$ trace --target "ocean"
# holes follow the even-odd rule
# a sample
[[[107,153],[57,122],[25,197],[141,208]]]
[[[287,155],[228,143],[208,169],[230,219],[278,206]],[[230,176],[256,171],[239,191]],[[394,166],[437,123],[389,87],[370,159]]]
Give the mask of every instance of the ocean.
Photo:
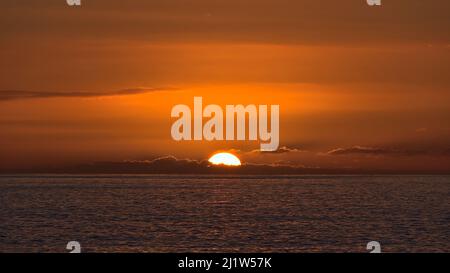
[[[134,175],[10,175],[0,177],[0,252],[69,252],[65,247],[70,240],[80,242],[82,252],[368,252],[366,246],[369,241],[380,242],[382,252],[449,252],[450,245],[450,176],[238,176]]]

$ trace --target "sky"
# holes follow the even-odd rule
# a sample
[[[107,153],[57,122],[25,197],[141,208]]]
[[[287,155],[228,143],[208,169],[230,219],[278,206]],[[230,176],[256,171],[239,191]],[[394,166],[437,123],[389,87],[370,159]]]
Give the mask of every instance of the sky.
[[[7,0],[2,3],[0,20],[0,172],[43,171],[104,162],[130,164],[155,164],[154,160],[171,158],[170,162],[201,162],[217,151],[231,151],[245,163],[266,166],[287,166],[312,170],[352,170],[415,173],[450,173],[450,5],[448,0],[384,0],[381,7],[369,7],[364,0],[340,1],[325,1],[249,0],[243,1],[185,0],[146,1],[142,0],[83,0],[81,7],[69,7],[64,0]],[[258,151],[259,142],[243,141],[174,141],[170,134],[172,107],[177,104],[192,105],[194,96],[202,96],[205,104],[255,104],[280,105],[280,150],[266,154]]]

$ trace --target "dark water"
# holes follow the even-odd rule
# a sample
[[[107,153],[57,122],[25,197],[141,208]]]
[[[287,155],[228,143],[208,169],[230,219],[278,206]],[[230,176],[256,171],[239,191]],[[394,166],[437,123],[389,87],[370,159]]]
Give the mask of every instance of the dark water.
[[[448,252],[450,248],[450,176],[320,176],[254,177],[166,176],[29,176],[25,177],[3,176],[0,180],[0,252],[66,252],[66,243],[73,240],[81,242],[82,252],[189,252],[206,251],[229,252],[366,252],[367,241],[380,241],[383,252]]]

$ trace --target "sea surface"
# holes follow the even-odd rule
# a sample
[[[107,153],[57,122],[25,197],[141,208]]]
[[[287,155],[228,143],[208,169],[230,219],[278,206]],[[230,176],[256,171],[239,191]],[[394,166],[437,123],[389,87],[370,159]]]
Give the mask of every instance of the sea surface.
[[[34,175],[30,176],[0,176],[0,252],[68,252],[65,247],[69,241],[78,241],[81,245],[82,252],[368,252],[366,246],[369,241],[379,241],[382,252],[450,252],[450,176],[196,176],[158,175],[145,176],[115,175],[80,176],[64,175]]]

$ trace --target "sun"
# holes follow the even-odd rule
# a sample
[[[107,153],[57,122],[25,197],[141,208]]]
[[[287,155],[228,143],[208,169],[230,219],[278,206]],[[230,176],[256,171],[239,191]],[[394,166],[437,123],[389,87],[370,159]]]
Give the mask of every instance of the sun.
[[[234,155],[230,153],[229,153],[224,152],[215,154],[211,157],[210,157],[208,161],[213,164],[216,165],[236,166],[240,166],[241,164],[240,160]]]

